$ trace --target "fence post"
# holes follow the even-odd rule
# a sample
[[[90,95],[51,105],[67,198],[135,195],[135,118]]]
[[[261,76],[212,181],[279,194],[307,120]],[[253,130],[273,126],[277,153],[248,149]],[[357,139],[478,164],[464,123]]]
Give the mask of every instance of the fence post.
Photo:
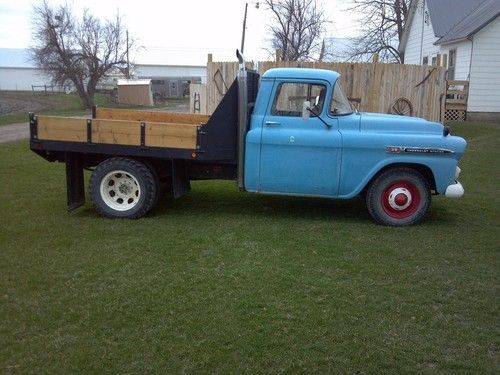
[[[371,77],[368,81],[367,94],[367,106],[366,111],[371,112],[377,112],[377,107],[376,109],[375,103],[377,103],[378,90],[377,83],[378,82],[377,77],[377,70],[379,61],[379,57],[378,53],[374,53],[372,60],[371,69],[372,70]]]
[[[279,63],[281,60],[281,51],[280,49],[276,49],[275,55],[275,59],[276,63]]]

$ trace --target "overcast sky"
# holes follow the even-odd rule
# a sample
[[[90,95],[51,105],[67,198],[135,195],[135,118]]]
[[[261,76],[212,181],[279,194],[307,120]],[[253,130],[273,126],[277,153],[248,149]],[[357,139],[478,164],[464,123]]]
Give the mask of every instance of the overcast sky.
[[[81,14],[84,7],[88,8],[93,14],[101,18],[112,18],[118,10],[131,35],[136,39],[139,45],[144,47],[135,57],[135,61],[141,63],[205,65],[208,52],[212,53],[215,61],[235,60],[234,54],[235,49],[240,47],[245,0],[181,0],[177,1],[167,0],[160,1],[144,0],[47,0],[53,5],[68,3],[73,7],[76,14]],[[32,44],[30,21],[33,5],[39,1],[31,0],[0,0],[0,48],[26,48]],[[260,60],[269,58],[269,54],[266,50],[269,46],[269,37],[266,32],[271,15],[260,2],[259,10],[255,8],[256,1],[249,0],[245,46],[245,56],[247,60]],[[352,37],[356,30],[354,17],[345,10],[348,0],[317,0],[322,3],[329,21],[326,36],[338,38]]]

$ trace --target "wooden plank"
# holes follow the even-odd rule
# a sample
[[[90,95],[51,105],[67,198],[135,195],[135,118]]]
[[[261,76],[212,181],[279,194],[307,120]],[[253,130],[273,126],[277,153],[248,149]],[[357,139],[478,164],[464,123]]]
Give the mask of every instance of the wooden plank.
[[[467,95],[468,93],[468,91],[466,90],[448,90],[447,89],[446,94],[451,95],[449,94],[463,95]]]
[[[118,120],[131,121],[142,121],[170,123],[185,124],[194,124],[198,125],[207,122],[210,116],[201,114],[177,113],[166,112],[144,111],[104,108],[96,108],[96,118],[99,119]]]
[[[38,120],[38,139],[75,142],[87,142],[87,119],[83,118],[56,117],[52,116],[37,116]]]
[[[145,145],[153,147],[162,147],[192,149],[196,149],[198,124],[168,123],[145,122]],[[136,146],[140,145],[141,121],[108,120],[104,119],[92,119],[92,143]],[[43,116],[38,116],[38,138],[45,140],[67,141],[74,142],[87,142],[87,118],[74,118]]]
[[[449,104],[466,104],[467,100],[465,99],[446,99],[446,103]]]
[[[446,103],[445,106],[446,110],[454,109],[457,110],[466,110],[467,106],[465,103],[461,104],[457,103]]]
[[[173,124],[153,123],[151,122],[146,124],[145,133],[145,145],[153,147],[167,147],[171,148],[196,149],[197,129],[197,125]]]
[[[469,83],[468,81],[462,80],[448,80],[447,83],[449,85],[468,85]]]
[[[105,120],[99,119],[94,119],[92,122],[92,142],[95,143],[112,144],[129,145],[140,146],[140,122],[134,121]]]

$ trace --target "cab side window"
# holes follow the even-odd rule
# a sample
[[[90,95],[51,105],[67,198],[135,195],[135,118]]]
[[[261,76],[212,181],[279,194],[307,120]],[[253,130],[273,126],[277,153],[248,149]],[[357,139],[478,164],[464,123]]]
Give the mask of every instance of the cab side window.
[[[303,83],[281,83],[277,89],[272,108],[271,114],[277,116],[301,117],[302,114],[303,102],[309,100],[312,111],[317,114],[320,114],[323,108],[326,92],[326,87],[322,85]]]

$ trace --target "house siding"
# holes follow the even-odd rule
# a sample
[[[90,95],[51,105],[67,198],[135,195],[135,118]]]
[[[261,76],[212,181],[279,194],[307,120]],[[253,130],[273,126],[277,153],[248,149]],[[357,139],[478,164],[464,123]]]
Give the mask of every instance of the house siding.
[[[435,36],[430,17],[428,23],[424,22],[424,15],[423,0],[419,0],[410,28],[407,42],[405,48],[405,64],[414,64],[421,65],[424,57],[428,57],[428,64],[430,65],[433,57],[437,56],[437,54],[448,55],[450,50],[457,49],[456,59],[455,74],[454,80],[469,80],[471,49],[472,43],[468,41],[439,46],[433,44],[440,38]],[[425,11],[428,11],[426,3],[425,5]]]
[[[498,48],[498,37],[500,34],[500,16],[486,26],[473,37],[473,55],[471,67],[468,108],[468,112],[500,112],[500,48]]]
[[[455,73],[454,80],[469,80],[470,76],[470,68],[471,54],[472,42],[467,40],[457,43],[449,44],[440,46],[439,53],[443,55],[445,54],[449,56],[449,51],[455,49],[456,49],[456,60]]]
[[[427,23],[424,22],[424,10],[423,6],[424,4],[423,0],[419,0],[413,19],[408,36],[408,39],[405,48],[405,64],[414,64],[421,65],[423,57],[427,56],[430,64],[432,57],[436,55],[439,51],[439,47],[432,44],[439,38],[435,37],[430,17]],[[426,4],[424,9],[428,11]]]

